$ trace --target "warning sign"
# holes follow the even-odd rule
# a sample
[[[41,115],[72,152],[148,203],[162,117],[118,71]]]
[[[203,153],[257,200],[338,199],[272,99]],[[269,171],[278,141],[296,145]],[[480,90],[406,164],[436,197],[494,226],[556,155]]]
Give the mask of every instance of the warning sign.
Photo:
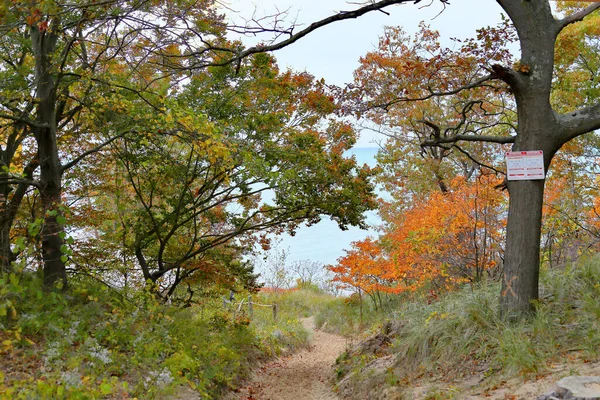
[[[507,175],[508,180],[528,180],[545,179],[544,163],[542,150],[538,150],[534,151],[526,151],[508,152],[506,153]]]

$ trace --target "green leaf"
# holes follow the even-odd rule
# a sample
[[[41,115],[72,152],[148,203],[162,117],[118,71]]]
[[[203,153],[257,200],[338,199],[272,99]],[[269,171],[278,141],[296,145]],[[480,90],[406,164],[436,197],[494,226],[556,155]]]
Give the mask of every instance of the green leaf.
[[[112,393],[112,387],[110,383],[102,383],[100,386],[100,390],[103,395],[107,395]]]
[[[24,237],[20,237],[16,239],[15,244],[15,251],[17,252],[21,250],[25,249],[26,245],[25,240],[26,242],[26,238]]]

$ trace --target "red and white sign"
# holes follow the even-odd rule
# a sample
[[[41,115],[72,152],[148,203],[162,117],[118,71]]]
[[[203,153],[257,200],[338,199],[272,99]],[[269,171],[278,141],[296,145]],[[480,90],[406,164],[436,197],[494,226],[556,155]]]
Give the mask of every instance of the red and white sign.
[[[506,152],[507,176],[508,180],[530,180],[545,179],[544,163],[542,150],[537,150],[533,151]]]

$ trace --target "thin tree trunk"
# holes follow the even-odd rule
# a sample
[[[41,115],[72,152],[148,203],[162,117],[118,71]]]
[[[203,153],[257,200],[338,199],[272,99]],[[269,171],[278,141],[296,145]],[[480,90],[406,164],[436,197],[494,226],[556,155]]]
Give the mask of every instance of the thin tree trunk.
[[[29,186],[27,183],[21,182],[17,186],[9,200],[9,189],[7,185],[0,185],[4,200],[1,204],[0,217],[0,273],[8,273],[12,271],[12,267],[11,263],[16,260],[17,254],[14,253],[11,248],[10,234],[18,211],[24,197]],[[31,180],[34,172],[38,166],[37,160],[33,160],[24,167],[23,176],[26,180]],[[10,165],[10,161],[4,160],[4,165]]]
[[[10,231],[11,225],[3,220],[0,223],[0,274],[10,273],[12,270],[11,264],[14,259],[14,255],[11,250],[10,243]]]

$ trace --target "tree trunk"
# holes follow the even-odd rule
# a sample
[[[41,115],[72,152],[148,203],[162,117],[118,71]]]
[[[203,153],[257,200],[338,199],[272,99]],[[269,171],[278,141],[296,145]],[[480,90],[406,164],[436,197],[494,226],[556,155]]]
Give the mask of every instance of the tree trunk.
[[[509,206],[504,267],[500,305],[501,312],[508,317],[515,315],[521,315],[535,311],[533,301],[538,298],[539,258],[544,180],[535,180],[533,181],[519,181],[509,182],[510,201]]]
[[[38,150],[38,155],[40,162],[40,195],[42,206],[44,223],[41,230],[44,286],[51,287],[60,281],[64,289],[67,284],[66,266],[62,258],[63,235],[64,229],[60,220],[64,218],[61,206],[61,197],[62,189],[61,185],[62,177],[61,165],[59,159],[56,138],[56,131],[49,128],[37,130],[36,135]],[[53,111],[43,109],[44,104],[40,104],[40,113]]]
[[[12,269],[11,266],[11,262],[14,261],[14,256],[10,246],[10,231],[11,225],[3,220],[0,223],[0,274],[10,273]]]
[[[61,195],[62,167],[58,153],[57,136],[57,116],[56,106],[58,81],[52,60],[55,52],[58,37],[52,32],[39,30],[36,26],[32,26],[31,31],[32,47],[36,62],[35,71],[37,84],[36,91],[36,96],[39,100],[36,116],[36,125],[33,129],[38,148],[38,159],[40,167],[40,185],[39,189],[43,210],[44,223],[41,231],[43,267],[43,280],[45,287],[52,288],[56,283],[61,282],[64,290],[67,284],[66,266],[62,258],[63,237],[61,235],[64,231],[62,224]]]
[[[9,186],[3,183],[0,183],[0,253],[0,275],[11,272],[11,262],[13,257],[10,245],[10,229],[12,225],[7,221],[8,207],[9,202],[8,199],[10,191]],[[0,157],[2,168],[9,168],[10,164],[8,160],[10,157],[7,149],[1,152]],[[5,169],[0,172],[0,180],[7,180],[9,176]]]
[[[13,252],[11,248],[10,234],[18,211],[29,185],[28,183],[22,182],[18,184],[10,198],[10,189],[8,185],[0,184],[0,195],[4,197],[0,203],[0,273],[8,273],[12,271],[12,267],[11,263],[16,260],[18,253]],[[31,180],[34,172],[38,166],[37,160],[34,160],[24,167],[23,176],[26,180]],[[3,156],[3,165],[7,166],[11,164],[14,153],[15,152],[8,148]],[[9,174],[2,174],[2,178],[7,178]]]
[[[66,265],[62,258],[63,254],[62,247],[64,243],[61,234],[65,230],[59,221],[59,217],[62,217],[61,207],[61,190],[59,181],[52,181],[42,185],[40,192],[44,214],[44,223],[41,231],[42,245],[43,271],[43,281],[45,287],[52,287],[59,282],[62,283],[62,288],[66,289],[67,284]]]
[[[515,69],[507,68],[497,69],[500,78],[510,85],[516,100],[518,116],[517,136],[513,151],[527,151],[542,150],[544,155],[544,167],[547,174],[552,158],[566,140],[561,136],[556,114],[553,110],[550,103],[556,34],[555,22],[549,2],[545,0],[526,2],[519,0],[498,0],[516,27],[521,47],[521,55],[520,62]],[[508,181],[509,199],[509,207],[504,267],[500,300],[500,313],[510,319],[516,319],[535,311],[535,302],[538,298],[538,288],[542,211],[545,180]]]

